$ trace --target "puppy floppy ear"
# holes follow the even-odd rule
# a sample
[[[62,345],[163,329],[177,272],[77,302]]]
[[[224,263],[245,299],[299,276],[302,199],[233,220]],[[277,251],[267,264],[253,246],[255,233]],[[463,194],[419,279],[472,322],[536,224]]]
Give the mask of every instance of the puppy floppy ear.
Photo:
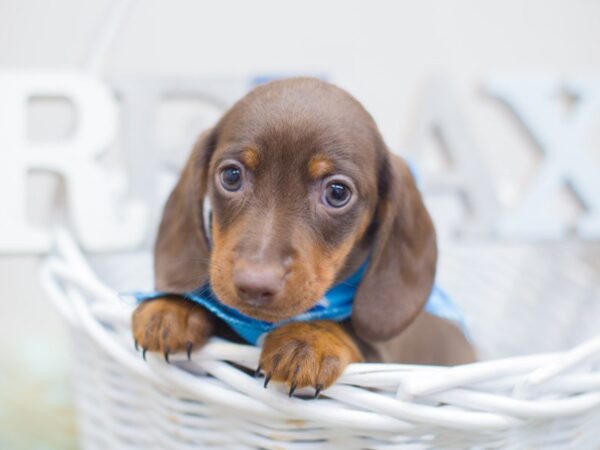
[[[205,232],[203,208],[203,200],[207,191],[209,164],[216,145],[217,133],[215,128],[206,131],[199,136],[177,184],[171,193],[164,208],[155,246],[154,255],[155,286],[157,290],[173,293],[184,293],[200,287],[208,281],[209,252],[209,242]]]
[[[415,318],[426,302],[432,288],[436,269],[437,251],[434,227],[409,169],[402,159],[388,153],[379,173],[380,187],[380,199],[376,214],[375,242],[368,270],[358,289],[353,306],[352,324],[358,336],[363,339],[371,342],[388,340],[401,332]]]

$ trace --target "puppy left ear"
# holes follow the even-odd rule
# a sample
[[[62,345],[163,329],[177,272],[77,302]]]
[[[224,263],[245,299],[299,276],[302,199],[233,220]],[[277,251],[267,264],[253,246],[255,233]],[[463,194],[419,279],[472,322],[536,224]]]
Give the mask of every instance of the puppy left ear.
[[[424,306],[432,289],[435,275],[437,255],[436,239],[433,224],[408,166],[400,157],[389,154],[380,170],[380,199],[376,214],[377,226],[374,246],[368,270],[357,291],[353,307],[352,324],[358,336],[366,341],[385,341],[395,336],[408,326]]]
[[[198,288],[208,282],[208,269],[210,253],[207,231],[210,224],[205,224],[204,201],[207,191],[209,164],[216,145],[217,135],[217,127],[202,133],[197,140],[177,184],[166,202],[154,249],[155,279],[156,290],[172,293],[185,293]]]

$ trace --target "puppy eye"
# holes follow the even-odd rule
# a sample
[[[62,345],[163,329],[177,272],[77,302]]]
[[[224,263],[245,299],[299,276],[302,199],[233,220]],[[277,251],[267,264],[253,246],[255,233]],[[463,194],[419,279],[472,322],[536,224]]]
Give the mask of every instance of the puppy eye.
[[[336,208],[340,208],[346,205],[351,200],[352,192],[348,186],[340,182],[330,182],[326,187],[324,193],[324,202],[329,206]]]
[[[220,179],[222,187],[225,189],[232,192],[237,191],[242,187],[243,182],[242,171],[240,167],[233,165],[225,167],[221,170],[220,175]]]

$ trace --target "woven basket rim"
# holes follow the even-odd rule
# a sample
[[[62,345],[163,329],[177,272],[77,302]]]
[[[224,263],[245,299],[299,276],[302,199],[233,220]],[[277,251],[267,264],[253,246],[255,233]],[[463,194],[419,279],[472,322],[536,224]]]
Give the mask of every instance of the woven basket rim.
[[[44,262],[41,269],[42,282],[50,298],[72,328],[86,335],[127,370],[164,388],[176,387],[179,392],[212,404],[235,408],[258,417],[279,417],[283,414],[291,420],[311,420],[342,428],[355,427],[387,433],[406,432],[424,426],[475,432],[483,432],[522,426],[542,420],[553,420],[585,414],[600,409],[600,335],[565,352],[544,353],[493,360],[452,367],[365,363],[350,364],[336,384],[323,392],[324,398],[315,400],[289,399],[283,389],[263,389],[262,382],[230,363],[252,370],[256,368],[260,349],[249,345],[228,342],[214,337],[204,348],[193,352],[191,364],[185,355],[172,355],[170,366],[157,355],[148,354],[147,364],[135,350],[129,327],[133,306],[124,304],[115,291],[98,278],[68,231],[58,229],[53,253]]]

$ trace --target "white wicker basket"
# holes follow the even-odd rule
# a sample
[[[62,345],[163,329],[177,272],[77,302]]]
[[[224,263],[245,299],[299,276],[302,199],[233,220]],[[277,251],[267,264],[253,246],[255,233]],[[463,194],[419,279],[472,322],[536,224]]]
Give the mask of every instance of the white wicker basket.
[[[119,298],[115,289],[102,282],[69,236],[63,232],[57,239],[57,251],[43,266],[42,277],[46,290],[72,328],[75,360],[76,404],[82,446],[87,449],[151,448],[161,449],[226,448],[312,449],[345,448],[395,449],[463,448],[542,449],[552,448],[587,449],[600,448],[600,337],[583,342],[570,351],[538,354],[486,361],[454,368],[376,364],[355,364],[349,367],[336,385],[325,391],[319,400],[290,398],[274,384],[264,390],[262,382],[240,368],[256,369],[260,349],[214,339],[203,349],[193,354],[191,363],[183,356],[174,355],[170,366],[160,356],[148,354],[147,362],[135,351],[130,330],[130,316],[133,307]],[[131,274],[135,264],[121,265],[111,263],[109,269],[123,277]],[[487,328],[501,326],[496,322],[487,323]]]

